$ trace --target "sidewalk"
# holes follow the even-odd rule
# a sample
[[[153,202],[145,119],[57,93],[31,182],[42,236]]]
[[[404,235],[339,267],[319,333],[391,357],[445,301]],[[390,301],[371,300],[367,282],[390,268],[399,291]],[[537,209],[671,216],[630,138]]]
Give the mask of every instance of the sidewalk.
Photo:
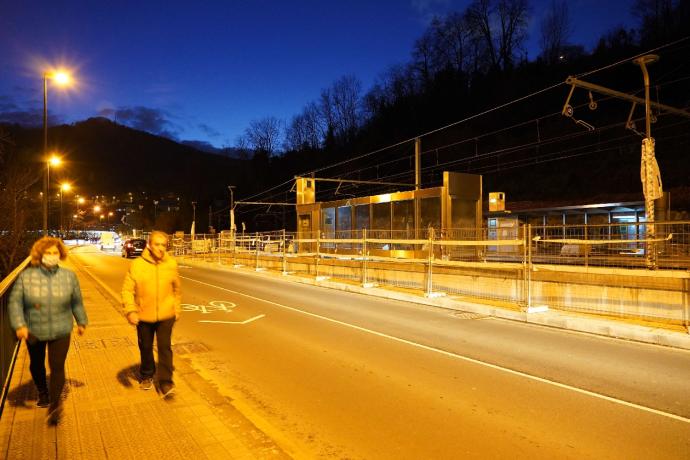
[[[530,313],[506,306],[502,307],[495,302],[478,303],[451,295],[428,298],[424,296],[422,291],[389,286],[371,287],[362,287],[360,284],[344,280],[316,279],[312,276],[290,274],[286,275],[268,270],[256,271],[250,266],[235,268],[231,266],[189,257],[178,257],[178,262],[182,264],[231,271],[235,270],[260,276],[276,277],[295,282],[395,300],[433,306],[481,315],[557,328],[609,337],[690,350],[690,332],[684,326],[664,327],[621,318],[606,317],[568,312],[551,309]]]
[[[37,395],[29,371],[29,359],[25,344],[21,345],[10,384],[9,394],[0,421],[0,458],[9,460],[20,459],[61,459],[70,460],[163,458],[167,460],[180,459],[223,459],[290,458],[287,454],[237,411],[229,400],[223,397],[194,371],[184,356],[191,350],[183,344],[176,345],[174,336],[176,393],[173,399],[163,400],[155,390],[140,391],[135,375],[139,360],[136,333],[119,312],[119,305],[87,273],[72,265],[79,278],[90,323],[83,338],[73,334],[66,365],[66,382],[64,394],[64,414],[58,427],[48,426],[45,419],[47,408],[36,408]]]

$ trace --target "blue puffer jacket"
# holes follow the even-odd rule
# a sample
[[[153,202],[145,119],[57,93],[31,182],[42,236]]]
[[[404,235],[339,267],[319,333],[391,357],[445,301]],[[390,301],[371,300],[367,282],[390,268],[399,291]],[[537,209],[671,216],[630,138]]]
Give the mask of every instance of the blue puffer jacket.
[[[75,273],[68,269],[61,267],[50,269],[41,266],[27,268],[18,277],[10,294],[8,308],[11,327],[16,330],[22,327],[28,327],[30,334],[42,341],[52,340],[67,336],[73,329],[73,316],[78,325],[88,325],[88,320],[84,307],[79,283]]]

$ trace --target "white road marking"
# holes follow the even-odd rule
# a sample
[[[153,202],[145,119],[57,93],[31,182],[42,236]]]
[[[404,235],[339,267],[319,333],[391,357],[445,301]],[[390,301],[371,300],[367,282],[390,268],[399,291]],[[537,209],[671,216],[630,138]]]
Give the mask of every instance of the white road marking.
[[[212,301],[207,305],[200,305],[183,303],[181,306],[182,310],[188,312],[200,311],[203,314],[207,314],[219,311],[228,313],[232,313],[232,309],[236,307],[235,303],[227,301]]]
[[[204,320],[200,320],[197,322],[206,323],[210,323],[231,324],[239,324],[241,325],[249,323],[262,318],[266,316],[265,314],[261,314],[252,318],[250,318],[244,321],[224,321]]]
[[[190,278],[182,277],[182,278],[225,291],[270,304],[285,309],[341,325],[374,335],[447,356],[500,371],[557,387],[624,406],[665,417],[685,423],[690,424],[690,418],[680,416],[601,394],[525,373],[450,352],[404,339],[337,320],[261,298]]]

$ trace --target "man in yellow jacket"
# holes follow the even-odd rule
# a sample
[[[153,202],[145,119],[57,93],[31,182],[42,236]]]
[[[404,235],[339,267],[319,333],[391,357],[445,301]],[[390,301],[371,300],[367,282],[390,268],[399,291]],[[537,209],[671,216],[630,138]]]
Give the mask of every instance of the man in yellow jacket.
[[[171,345],[172,328],[181,311],[181,303],[180,282],[176,260],[166,252],[168,240],[167,234],[154,230],[149,237],[147,246],[140,257],[133,261],[123,283],[122,294],[125,315],[129,323],[136,326],[141,359],[140,372],[140,389],[147,390],[153,388],[153,377],[156,371],[153,353],[153,340],[156,335],[158,354],[158,365],[157,374],[160,391],[165,399],[174,393],[173,372],[173,357]]]

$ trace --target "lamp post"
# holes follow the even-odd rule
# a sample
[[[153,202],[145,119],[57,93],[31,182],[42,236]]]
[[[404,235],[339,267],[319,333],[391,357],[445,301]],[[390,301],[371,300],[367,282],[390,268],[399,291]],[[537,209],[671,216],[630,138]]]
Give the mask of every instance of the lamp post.
[[[48,136],[47,107],[47,99],[48,79],[54,80],[59,86],[64,86],[70,83],[70,75],[63,71],[57,71],[53,72],[43,72],[43,152],[46,163],[46,168],[44,177],[43,212],[43,234],[48,235],[49,189],[49,182],[50,166],[53,159],[48,157],[48,144],[47,140]],[[56,163],[52,165],[59,165],[59,158]]]
[[[46,159],[46,167],[44,176],[43,193],[43,234],[47,236],[48,227],[49,207],[50,195],[49,197],[50,189],[50,170],[51,166],[56,167],[61,164],[61,160],[57,155],[53,155]]]
[[[62,183],[60,186],[60,233],[61,237],[62,237],[64,233],[63,220],[63,198],[64,192],[71,190],[71,184],[67,183]]]
[[[155,225],[157,217],[157,207],[159,203],[158,199],[153,201],[154,207],[154,228],[155,226]]]

